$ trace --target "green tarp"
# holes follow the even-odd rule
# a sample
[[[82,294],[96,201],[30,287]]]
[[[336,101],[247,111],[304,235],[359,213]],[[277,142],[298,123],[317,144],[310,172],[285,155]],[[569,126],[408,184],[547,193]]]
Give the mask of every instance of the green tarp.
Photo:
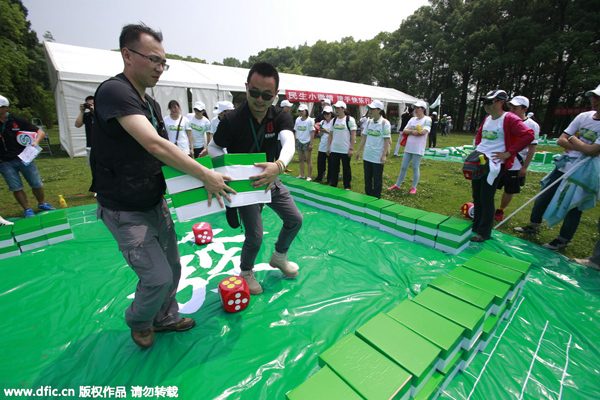
[[[319,370],[318,355],[380,312],[387,312],[404,299],[416,297],[435,277],[450,271],[484,248],[533,263],[529,279],[506,321],[502,322],[484,353],[479,353],[465,372],[459,373],[445,390],[441,398],[470,399],[583,399],[600,398],[599,348],[600,316],[600,273],[569,263],[563,256],[517,238],[494,231],[494,240],[472,245],[460,255],[451,256],[421,244],[408,242],[369,226],[298,203],[305,223],[288,256],[300,266],[300,275],[294,280],[284,279],[282,273],[267,266],[282,222],[267,206],[263,213],[265,238],[255,267],[265,293],[252,297],[249,307],[240,313],[230,314],[222,309],[216,289],[219,282],[237,268],[244,234],[227,226],[224,213],[212,214],[201,220],[211,223],[215,236],[212,244],[199,247],[193,243],[192,225],[200,220],[176,223],[183,270],[178,296],[182,311],[197,320],[196,328],[184,333],[157,333],[153,348],[141,351],[133,342],[123,316],[138,281],[118,251],[114,240],[102,223],[94,220],[95,206],[68,209],[75,239],[49,246],[1,261],[0,302],[3,312],[0,364],[1,397],[8,397],[11,389],[31,389],[42,398],[56,398],[51,391],[70,389],[76,398],[117,398],[120,392],[128,398],[169,398],[177,394],[179,399],[279,399]]]

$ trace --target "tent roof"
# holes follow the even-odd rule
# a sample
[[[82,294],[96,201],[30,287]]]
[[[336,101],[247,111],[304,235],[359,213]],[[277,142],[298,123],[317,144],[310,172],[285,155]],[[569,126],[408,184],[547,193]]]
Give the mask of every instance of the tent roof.
[[[123,71],[123,63],[120,53],[115,51],[96,49],[50,42],[44,42],[49,57],[56,71],[58,80],[100,83],[112,76]],[[178,60],[169,60],[170,69],[164,72],[157,86],[171,86],[204,89],[227,90],[237,92],[244,92],[248,69],[197,63]],[[280,94],[285,94],[285,90],[294,90],[368,97],[390,103],[414,103],[419,99],[395,89],[314,77],[280,73]]]

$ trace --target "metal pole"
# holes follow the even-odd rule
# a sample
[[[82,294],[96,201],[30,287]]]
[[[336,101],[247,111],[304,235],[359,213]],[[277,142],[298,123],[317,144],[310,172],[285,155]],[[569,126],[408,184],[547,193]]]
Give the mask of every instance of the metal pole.
[[[569,176],[581,165],[585,162],[589,161],[592,158],[588,157],[585,157],[580,160],[574,165],[562,176],[551,184],[549,185],[511,214],[509,216],[494,227],[496,230],[513,216],[520,211],[530,203],[536,199],[541,195],[547,191],[552,187],[563,180]]]

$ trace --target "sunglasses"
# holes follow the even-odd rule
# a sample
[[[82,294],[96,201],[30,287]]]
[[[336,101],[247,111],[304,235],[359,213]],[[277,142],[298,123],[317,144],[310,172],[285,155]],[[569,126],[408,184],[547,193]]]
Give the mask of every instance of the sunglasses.
[[[497,99],[494,99],[490,100],[484,100],[483,103],[485,105],[489,105],[487,106],[491,105],[496,102],[500,100]]]
[[[324,115],[328,115],[332,113],[329,112],[323,112]]]
[[[268,101],[272,99],[275,95],[263,92],[257,91],[259,90],[248,89],[248,92],[252,98],[256,98],[256,99],[262,96],[263,100]]]

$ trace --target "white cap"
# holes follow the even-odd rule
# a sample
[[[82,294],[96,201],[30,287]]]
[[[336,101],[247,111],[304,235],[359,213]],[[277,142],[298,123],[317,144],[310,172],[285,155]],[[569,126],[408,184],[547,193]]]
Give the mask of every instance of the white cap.
[[[224,111],[230,110],[234,110],[234,105],[229,101],[220,101],[216,103],[216,104],[214,112],[218,115]]]
[[[534,113],[532,112],[528,112],[526,116],[529,118],[533,117],[534,115]]]
[[[331,100],[327,98],[323,98],[321,101],[322,103],[324,102],[330,105],[331,105]]]
[[[374,108],[383,110],[384,108],[384,106],[382,102],[377,100],[373,100],[367,107],[369,108],[376,109]]]
[[[347,108],[346,103],[340,100],[341,101],[336,102],[334,106],[334,107],[338,108],[338,107],[346,109]]]
[[[301,111],[308,110],[308,108],[306,104],[300,104],[298,108],[298,111]]]
[[[281,107],[293,107],[293,103],[287,100],[284,100],[280,103]]]
[[[323,112],[332,113],[333,111],[332,107],[328,105],[329,106],[326,106],[323,108]]]
[[[9,102],[7,98],[1,95],[0,96],[0,107],[7,107],[9,106]]]
[[[589,97],[590,96],[594,94],[598,96],[600,96],[600,84],[596,89],[587,91],[585,94],[585,95]]]
[[[417,107],[427,108],[427,103],[423,101],[418,101],[415,103],[414,104],[415,109]]]
[[[196,110],[201,111],[205,110],[205,104],[199,101],[195,103],[194,104],[193,109]]]
[[[480,101],[487,100],[492,100],[497,98],[501,100],[507,100],[508,98],[506,91],[502,90],[493,90],[488,92],[485,96],[480,96]]]
[[[515,96],[510,100],[509,104],[511,104],[515,106],[523,106],[527,108],[529,108],[530,103],[528,98],[523,96]]]
[[[434,111],[432,114],[433,115],[438,115],[437,112]]]

